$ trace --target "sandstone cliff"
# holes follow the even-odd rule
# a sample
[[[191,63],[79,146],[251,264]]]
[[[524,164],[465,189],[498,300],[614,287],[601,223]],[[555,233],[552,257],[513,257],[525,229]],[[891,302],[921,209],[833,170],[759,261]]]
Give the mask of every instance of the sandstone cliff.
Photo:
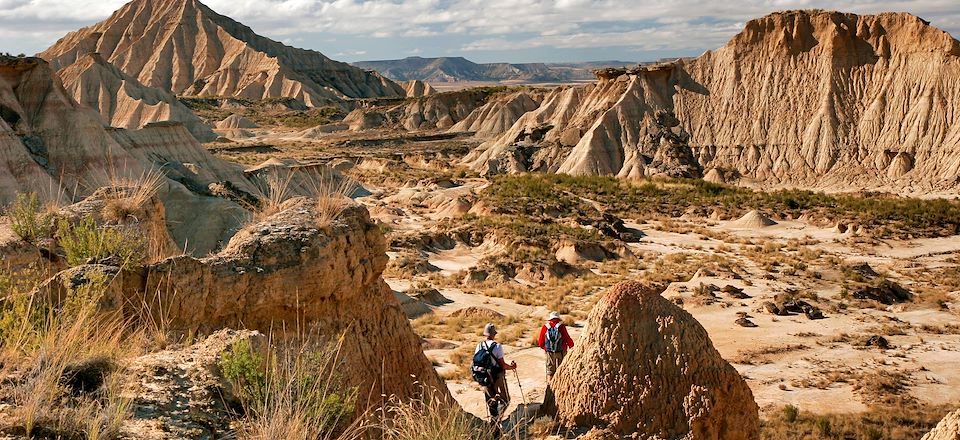
[[[66,68],[90,52],[97,52],[122,71],[145,85],[188,95],[237,96],[250,99],[285,97],[295,98],[310,106],[317,106],[350,98],[405,96],[403,88],[374,72],[368,72],[330,59],[318,52],[290,47],[258,35],[249,28],[227,17],[218,14],[197,0],[135,0],[125,5],[106,20],[92,26],[70,33],[40,55],[59,69]]]
[[[662,137],[655,121],[658,110],[674,114],[680,123],[671,132],[686,141],[700,169],[722,169],[727,176],[738,176],[741,184],[771,186],[800,186],[827,189],[867,188],[916,191],[954,191],[960,184],[956,176],[960,171],[960,42],[913,15],[888,13],[864,16],[826,11],[787,11],[751,21],[726,46],[695,59],[633,69],[609,69],[599,72],[597,84],[557,91],[539,109],[523,117],[501,137],[481,146],[466,162],[477,170],[497,172],[521,171],[532,164],[531,156],[541,149],[551,149],[546,170],[580,174],[635,175],[655,160]],[[542,135],[524,142],[524,136],[539,131]]]
[[[589,316],[586,329],[575,346],[568,354],[553,380],[558,421],[570,427],[586,428],[599,427],[621,436],[633,435],[639,438],[734,439],[750,440],[759,438],[759,409],[747,384],[735,369],[723,359],[713,346],[705,329],[689,314],[659,295],[659,291],[637,283],[622,283],[612,288],[599,302]]]
[[[140,129],[148,123],[170,121],[182,122],[200,142],[209,142],[217,137],[210,128],[188,108],[178,101],[173,94],[161,89],[143,86],[134,78],[122,72],[105,60],[98,54],[89,54],[81,57],[73,64],[59,71],[58,74],[67,90],[77,102],[99,111],[105,122],[110,126],[129,129]]]

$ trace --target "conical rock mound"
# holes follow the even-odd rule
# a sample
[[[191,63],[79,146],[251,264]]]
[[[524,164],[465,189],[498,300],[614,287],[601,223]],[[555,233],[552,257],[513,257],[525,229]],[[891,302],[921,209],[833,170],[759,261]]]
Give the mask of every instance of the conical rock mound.
[[[386,97],[402,97],[406,95],[402,87],[374,72],[368,72],[328,58],[319,52],[290,47],[256,34],[252,29],[217,13],[196,0],[133,0],[104,21],[68,34],[40,55],[59,69],[66,68],[88,53],[97,52],[122,71],[145,85],[187,95],[238,96],[249,99],[285,97],[294,98],[311,107],[351,98]]]
[[[238,114],[233,114],[217,123],[216,127],[223,130],[234,129],[247,129],[258,128],[257,124],[250,120]]]
[[[749,228],[747,229],[761,228],[776,225],[777,222],[757,210],[752,210],[744,215],[738,220],[731,222],[730,226],[740,228]]]
[[[661,296],[656,289],[637,283],[629,282],[616,285],[601,299],[589,316],[587,326],[578,343],[568,355],[554,379],[558,421],[567,426],[580,428],[603,427],[619,435],[639,434],[639,438],[748,440],[759,438],[759,409],[747,384],[734,368],[724,360],[713,346],[705,329],[689,314]]]
[[[960,440],[960,409],[945,416],[934,429],[922,437],[922,440]]]
[[[422,97],[437,94],[437,90],[427,83],[421,80],[412,80],[401,83],[406,92],[406,97]]]
[[[177,100],[176,96],[165,90],[144,86],[136,79],[124,73],[105,60],[98,54],[92,53],[80,57],[77,62],[58,72],[64,86],[76,101],[99,111],[105,122],[111,126],[128,129],[139,129],[149,123],[170,121],[183,123],[187,128],[200,142],[212,141],[216,136],[208,126],[188,108]]]

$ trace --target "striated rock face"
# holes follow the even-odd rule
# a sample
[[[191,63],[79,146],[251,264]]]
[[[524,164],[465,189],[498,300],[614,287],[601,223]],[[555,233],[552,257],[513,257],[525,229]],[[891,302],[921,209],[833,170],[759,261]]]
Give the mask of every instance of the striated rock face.
[[[558,421],[568,426],[582,428],[604,428],[618,435],[638,434],[642,438],[730,439],[759,439],[759,409],[747,384],[732,366],[720,357],[702,326],[690,315],[661,296],[658,291],[638,283],[622,283],[613,287],[600,301],[590,314],[585,332],[564,361],[554,379]]]
[[[411,80],[401,83],[402,87],[405,89],[407,97],[420,97],[432,95],[439,92],[426,82],[419,80]]]
[[[168,227],[179,249],[202,255],[220,247],[235,233],[248,214],[237,201],[256,191],[240,167],[216,158],[206,151],[182,124],[174,122],[150,123],[140,130],[107,129],[97,112],[74,101],[46,62],[38,58],[0,60],[0,200],[1,207],[14,200],[18,192],[36,192],[45,202],[65,204],[87,197],[100,187],[110,184],[111,176],[134,180],[151,170],[160,170],[166,177],[157,195],[166,206]]]
[[[960,410],[958,410],[946,415],[938,424],[934,429],[922,437],[922,440],[960,440]]]
[[[135,0],[125,5],[106,20],[95,25],[70,33],[40,55],[59,69],[66,68],[88,53],[97,52],[122,71],[145,85],[187,95],[239,96],[250,99],[286,97],[295,98],[309,106],[317,106],[350,98],[383,97],[404,97],[406,92],[399,85],[373,72],[368,72],[330,59],[318,52],[290,47],[258,35],[249,28],[227,17],[218,14],[196,0]]]
[[[476,137],[483,139],[494,137],[507,131],[522,115],[539,107],[542,96],[526,91],[522,91],[495,97],[450,128],[449,132],[474,132]]]
[[[88,54],[81,57],[74,63],[58,72],[64,86],[76,101],[99,111],[105,122],[111,126],[129,129],[143,128],[148,123],[168,121],[182,122],[200,142],[207,142],[217,138],[212,130],[188,108],[179,102],[173,94],[165,90],[143,86],[134,78],[122,72],[97,54]]]
[[[889,13],[863,16],[827,11],[787,11],[750,21],[726,46],[697,58],[655,66],[599,72],[597,84],[558,90],[548,95],[539,109],[525,115],[502,136],[479,147],[465,162],[479,171],[516,172],[533,165],[533,150],[515,154],[519,147],[551,151],[545,170],[575,174],[636,175],[656,159],[659,150],[657,112],[670,111],[680,123],[670,131],[685,141],[701,169],[723,169],[740,178],[738,183],[771,186],[800,186],[827,189],[867,188],[910,191],[955,190],[960,184],[956,176],[960,173],[960,42],[913,15]]]
[[[423,97],[371,107],[364,107],[358,108],[346,116],[343,123],[348,125],[351,130],[357,131],[385,127],[402,128],[409,131],[440,129],[444,130],[449,129],[466,118],[476,109],[482,106],[488,99],[488,94],[478,90],[462,90],[462,91],[439,93]]]

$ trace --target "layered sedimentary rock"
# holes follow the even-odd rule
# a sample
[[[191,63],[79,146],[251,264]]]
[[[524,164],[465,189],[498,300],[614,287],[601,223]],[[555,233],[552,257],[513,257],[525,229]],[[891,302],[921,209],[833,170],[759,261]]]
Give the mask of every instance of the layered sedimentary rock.
[[[432,95],[438,93],[430,84],[420,80],[410,80],[401,84],[405,90],[407,97],[420,97]]]
[[[439,93],[419,98],[367,107],[358,108],[347,115],[343,121],[352,130],[363,130],[383,127],[400,128],[411,131],[437,129],[449,129],[466,118],[476,109],[484,104],[490,96],[481,90],[464,90],[453,92]]]
[[[133,319],[143,319],[145,309],[156,320],[161,320],[175,333],[205,334],[225,328],[245,328],[264,332],[325,336],[340,343],[340,357],[345,366],[338,370],[348,383],[359,387],[361,399],[375,404],[381,402],[381,395],[410,398],[430,387],[446,394],[446,388],[423,353],[401,305],[380,276],[388,261],[384,236],[363,207],[348,207],[331,222],[321,222],[315,199],[299,198],[288,201],[279,213],[244,228],[232,238],[223,250],[202,258],[179,256],[125,271],[102,264],[83,265],[63,272],[39,291],[47,297],[57,298],[69,294],[68,286],[94,279],[110,279],[105,297],[99,303],[102,311]]]
[[[615,285],[599,302],[589,316],[586,328],[579,341],[568,354],[553,380],[558,421],[567,426],[581,428],[600,427],[620,436],[637,435],[641,438],[730,439],[750,440],[759,438],[759,409],[747,384],[734,368],[722,358],[711,342],[705,329],[688,313],[661,296],[658,290],[633,282]]]
[[[481,107],[471,113],[448,130],[452,132],[474,132],[477,138],[490,138],[502,134],[515,124],[522,115],[538,108],[542,99],[542,95],[525,91],[496,96]]]
[[[97,112],[74,101],[46,62],[37,58],[9,58],[0,61],[0,176],[0,205],[7,205],[21,192],[36,192],[45,203],[63,204],[82,199],[101,187],[120,181],[134,181],[152,170],[164,173],[158,195],[168,209],[168,226],[180,250],[205,254],[222,246],[249,215],[240,202],[257,190],[239,166],[217,159],[207,152],[180,122],[151,123],[138,130],[106,128]]]
[[[530,157],[542,148],[552,150],[547,170],[576,174],[637,175],[636,171],[655,161],[663,129],[655,123],[657,111],[673,113],[680,124],[669,129],[687,144],[701,169],[722,169],[726,177],[747,184],[770,186],[801,186],[828,189],[870,188],[919,191],[956,189],[960,164],[960,43],[948,34],[911,15],[891,13],[863,16],[827,11],[787,11],[748,22],[744,30],[723,47],[695,59],[633,69],[610,69],[599,71],[597,84],[557,91],[537,110],[523,117],[501,137],[481,146],[466,162],[477,170],[500,172],[519,171],[534,164]]]
[[[40,55],[59,69],[66,68],[90,52],[97,52],[122,71],[145,85],[188,95],[238,96],[249,99],[293,97],[311,107],[350,98],[405,96],[404,88],[374,72],[369,72],[330,59],[318,52],[290,47],[258,35],[251,29],[227,17],[218,14],[196,0],[135,0],[125,5],[105,21],[68,34]]]
[[[170,121],[181,122],[201,142],[211,141],[217,137],[212,130],[189,109],[177,100],[176,96],[165,90],[143,86],[134,78],[122,72],[105,60],[98,54],[88,54],[81,57],[74,63],[58,72],[64,86],[74,99],[78,102],[99,111],[105,122],[110,126],[129,129],[140,129],[148,123]]]

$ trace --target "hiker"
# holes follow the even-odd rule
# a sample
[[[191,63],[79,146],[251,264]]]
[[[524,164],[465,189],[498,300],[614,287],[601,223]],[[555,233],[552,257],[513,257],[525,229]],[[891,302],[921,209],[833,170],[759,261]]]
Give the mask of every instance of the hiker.
[[[561,319],[559,313],[555,312],[551,312],[546,323],[542,326],[538,340],[538,344],[546,353],[546,372],[548,385],[562,362],[567,350],[573,347],[574,343]]]
[[[494,340],[498,331],[493,323],[487,323],[482,334],[487,338],[477,345],[474,355],[472,371],[475,381],[483,387],[489,413],[493,421],[498,420],[503,410],[508,406],[510,398],[505,378],[505,371],[517,369],[517,362],[506,363],[502,346]]]

